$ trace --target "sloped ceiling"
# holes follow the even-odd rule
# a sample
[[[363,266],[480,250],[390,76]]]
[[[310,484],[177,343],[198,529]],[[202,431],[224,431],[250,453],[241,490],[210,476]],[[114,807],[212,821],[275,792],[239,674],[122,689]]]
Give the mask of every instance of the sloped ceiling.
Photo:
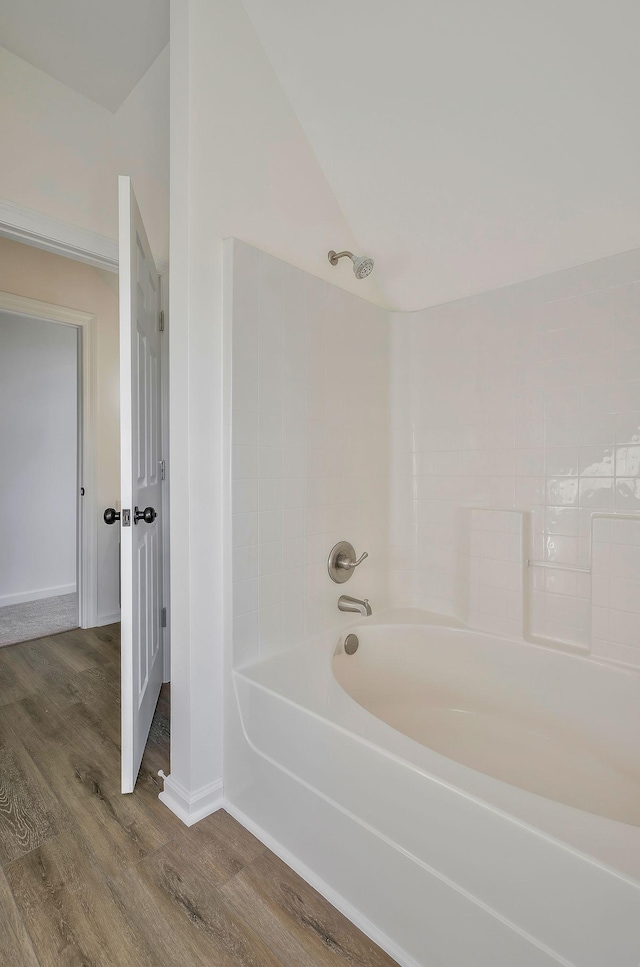
[[[640,4],[632,0],[406,0],[242,0],[257,33],[362,249],[376,259],[376,272],[390,303],[402,308],[423,308],[640,246],[640,59],[638,55]]]
[[[23,0],[3,0],[0,4],[0,44],[14,54],[78,92],[113,112],[117,110],[169,41],[169,0]]]

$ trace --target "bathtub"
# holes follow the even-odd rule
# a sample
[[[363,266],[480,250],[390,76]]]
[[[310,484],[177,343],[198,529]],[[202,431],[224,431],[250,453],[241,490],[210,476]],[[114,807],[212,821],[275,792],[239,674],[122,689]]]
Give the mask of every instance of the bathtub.
[[[639,967],[640,956],[640,674],[627,669],[461,628],[422,611],[391,611],[355,622],[348,630],[360,640],[355,655],[344,652],[345,631],[234,672],[235,762],[225,794],[235,814],[405,967],[541,967],[556,964],[577,967]]]

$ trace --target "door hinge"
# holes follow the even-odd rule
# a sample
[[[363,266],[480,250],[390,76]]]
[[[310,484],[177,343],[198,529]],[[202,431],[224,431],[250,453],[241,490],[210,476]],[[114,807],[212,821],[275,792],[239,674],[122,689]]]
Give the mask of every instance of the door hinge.
[[[160,332],[163,332],[165,328],[164,311],[165,310],[161,310],[159,313],[159,318],[158,327]]]
[[[165,460],[163,459],[159,461],[160,465],[160,470],[161,480],[165,480],[166,469],[165,466]]]
[[[121,513],[121,526],[126,527],[131,526],[131,514],[130,509],[123,509]]]
[[[160,617],[160,624],[162,628],[166,627],[167,623],[167,611],[166,607],[161,608]]]

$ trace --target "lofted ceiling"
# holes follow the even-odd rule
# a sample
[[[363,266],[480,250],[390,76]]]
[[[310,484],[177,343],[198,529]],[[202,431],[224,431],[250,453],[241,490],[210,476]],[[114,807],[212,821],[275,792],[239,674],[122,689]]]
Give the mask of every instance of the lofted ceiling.
[[[501,286],[640,246],[640,59],[637,54],[640,6],[635,0],[370,0],[242,0],[250,18],[361,248],[376,259],[376,273],[391,305],[417,309]]]
[[[1,0],[0,5],[0,45],[75,90],[113,112],[117,110],[169,41],[169,0],[33,0]]]

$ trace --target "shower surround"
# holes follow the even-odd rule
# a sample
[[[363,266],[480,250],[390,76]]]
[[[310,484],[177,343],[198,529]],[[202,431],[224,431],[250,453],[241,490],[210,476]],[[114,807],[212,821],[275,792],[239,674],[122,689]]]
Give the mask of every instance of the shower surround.
[[[596,749],[609,735],[612,762],[630,748],[632,775],[638,767],[623,704],[613,699],[616,680],[633,696],[640,691],[640,256],[639,250],[463,301],[410,314],[387,312],[233,239],[225,247],[226,337],[233,354],[227,403],[233,447],[229,500],[228,573],[225,667],[225,801],[228,809],[406,967],[435,962],[457,967],[472,961],[480,967],[599,967],[608,958],[621,967],[636,966],[640,881],[626,860],[637,855],[637,826],[567,805],[459,763],[393,728],[356,704],[331,674],[331,659],[344,631],[364,620],[337,611],[340,588],[327,576],[326,556],[339,539],[370,553],[346,589],[374,606],[369,625],[386,625],[389,660],[422,622],[439,649],[468,640],[482,674],[468,674],[461,650],[450,659],[472,708],[484,675],[498,687],[506,667],[522,668],[522,682],[533,683],[526,669],[533,662],[573,708],[571,688],[602,712],[601,730],[587,711],[583,738]],[[545,706],[548,690],[543,683],[530,697]],[[360,659],[370,651],[364,624]],[[444,625],[476,631],[437,631]]]
[[[233,395],[233,637],[236,662],[267,657],[348,621],[335,607],[339,592],[326,576],[328,549],[343,538],[371,556],[349,584],[350,594],[371,599],[373,607],[412,606],[452,616],[477,629],[536,640],[640,667],[640,251],[635,251],[455,303],[411,313],[390,313],[239,242],[228,242],[234,248]]]
[[[341,590],[328,579],[326,564],[329,549],[340,540],[349,539],[359,554],[368,550],[369,558],[349,583],[348,592],[358,597],[369,597],[378,608],[387,604],[389,373],[388,319],[385,311],[240,242],[233,241],[233,325],[232,482],[233,514],[233,645],[236,664],[271,656],[310,639],[328,629],[339,630],[351,620],[336,608]]]
[[[390,590],[393,602],[452,615],[479,629],[540,640],[640,666],[640,252],[636,251],[462,301],[409,314],[391,315],[391,419]]]

